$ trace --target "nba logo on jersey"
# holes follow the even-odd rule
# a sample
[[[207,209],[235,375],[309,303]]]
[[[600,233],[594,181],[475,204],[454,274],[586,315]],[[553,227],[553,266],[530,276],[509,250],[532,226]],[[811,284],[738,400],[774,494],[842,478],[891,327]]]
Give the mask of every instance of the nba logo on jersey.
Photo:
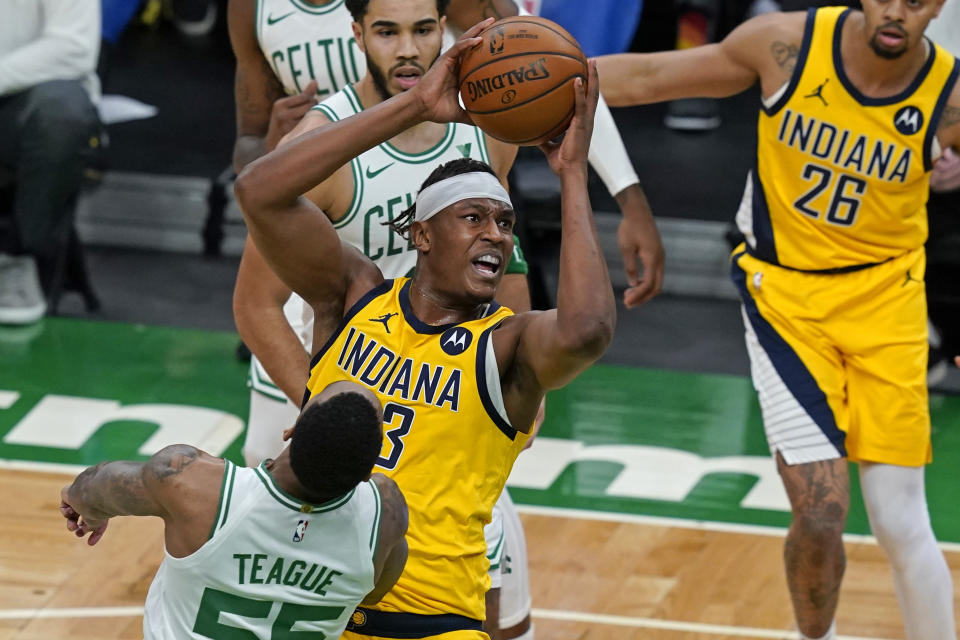
[[[901,134],[906,135],[912,135],[920,131],[923,125],[923,114],[918,107],[908,105],[898,110],[894,118],[894,125]]]
[[[443,333],[440,340],[440,344],[443,351],[449,355],[454,356],[461,354],[469,347],[472,341],[472,335],[470,331],[462,327],[453,327]]]
[[[309,523],[307,520],[300,520],[297,525],[294,533],[292,538],[293,542],[300,542],[304,538],[306,529]]]

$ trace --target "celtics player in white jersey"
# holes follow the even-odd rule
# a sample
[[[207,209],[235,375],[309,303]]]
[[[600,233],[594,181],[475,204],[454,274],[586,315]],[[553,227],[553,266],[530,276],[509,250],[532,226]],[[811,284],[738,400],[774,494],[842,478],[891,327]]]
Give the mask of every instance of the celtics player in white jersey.
[[[294,427],[286,431],[289,447],[257,468],[244,468],[186,445],[169,445],[145,462],[108,462],[89,468],[61,491],[61,513],[67,520],[67,528],[93,545],[100,541],[111,517],[122,515],[158,516],[164,520],[165,555],[147,596],[143,629],[146,640],[173,640],[234,637],[269,639],[295,632],[312,632],[315,637],[338,638],[358,603],[375,603],[395,584],[407,558],[407,508],[403,497],[393,480],[371,471],[380,451],[382,432],[381,404],[372,392],[350,381],[331,384],[310,400]]]

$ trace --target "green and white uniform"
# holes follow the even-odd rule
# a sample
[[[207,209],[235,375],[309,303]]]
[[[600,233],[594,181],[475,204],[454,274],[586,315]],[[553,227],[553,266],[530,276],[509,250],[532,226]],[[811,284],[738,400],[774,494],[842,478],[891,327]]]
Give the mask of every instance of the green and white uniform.
[[[334,0],[325,5],[317,6],[303,0],[257,0],[256,21],[256,38],[265,57],[288,95],[299,93],[314,79],[318,81],[317,98],[322,99],[335,93],[347,85],[358,81],[366,72],[365,57],[352,36],[352,19],[342,0]]]
[[[198,551],[184,558],[175,558],[166,553],[147,594],[143,626],[144,640],[171,640],[239,637],[266,639],[301,631],[328,638],[339,638],[356,606],[374,586],[374,555],[380,527],[381,497],[373,481],[363,482],[345,495],[322,505],[306,504],[279,489],[264,466],[243,469],[226,460],[220,503],[210,538]]]

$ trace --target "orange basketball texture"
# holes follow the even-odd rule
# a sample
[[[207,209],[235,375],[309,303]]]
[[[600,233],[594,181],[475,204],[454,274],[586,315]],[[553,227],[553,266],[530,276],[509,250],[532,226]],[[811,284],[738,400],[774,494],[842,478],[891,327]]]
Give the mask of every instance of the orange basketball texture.
[[[587,80],[587,60],[575,39],[559,25],[547,19],[530,16],[516,16],[497,21],[481,33],[482,43],[468,52],[462,61],[459,80],[463,103],[472,120],[487,133],[497,139],[519,145],[534,145],[556,137],[568,126],[575,109],[574,79],[578,77]]]

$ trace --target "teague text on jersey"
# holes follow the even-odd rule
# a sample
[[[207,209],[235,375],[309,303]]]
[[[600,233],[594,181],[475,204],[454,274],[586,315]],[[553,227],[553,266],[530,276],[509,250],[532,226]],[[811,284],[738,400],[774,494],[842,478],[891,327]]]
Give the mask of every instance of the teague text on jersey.
[[[832,164],[839,169],[880,180],[905,182],[910,169],[913,155],[911,149],[892,142],[872,138],[843,129],[828,122],[786,109],[776,139],[787,146]]]
[[[509,86],[513,86],[527,82],[545,79],[550,77],[545,58],[540,58],[527,64],[497,75],[483,77],[477,80],[468,80],[466,84],[469,95],[471,101],[475,101],[493,91],[503,89]]]
[[[350,327],[349,332],[338,357],[337,366],[354,379],[386,396],[409,402],[420,402],[456,412],[459,406],[462,372],[459,368],[416,361],[409,357],[402,357],[354,327]]]
[[[232,554],[237,563],[239,585],[252,584],[295,586],[322,596],[326,595],[326,591],[332,584],[334,579],[343,573],[324,566],[297,559],[290,560],[283,557],[274,557],[260,553]]]

